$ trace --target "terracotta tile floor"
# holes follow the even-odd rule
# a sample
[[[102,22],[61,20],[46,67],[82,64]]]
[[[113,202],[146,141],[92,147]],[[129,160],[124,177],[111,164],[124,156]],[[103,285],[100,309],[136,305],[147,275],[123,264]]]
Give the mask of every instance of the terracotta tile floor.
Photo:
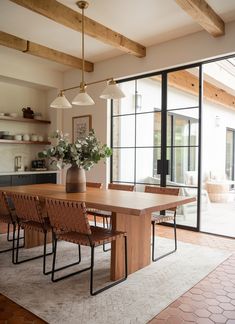
[[[206,277],[196,285],[166,308],[148,323],[155,324],[159,323],[176,324],[198,323],[203,324],[218,323],[235,324],[235,254],[234,254]],[[46,323],[28,311],[14,303],[6,297],[0,295],[0,324],[37,324]],[[212,247],[212,248],[225,249],[235,253],[235,240],[223,238],[201,233],[187,231],[179,229],[177,230],[178,240],[188,243]],[[158,226],[158,235],[163,237],[172,238],[172,228],[162,226]]]
[[[155,324],[165,323],[168,324],[185,324],[190,323],[207,324],[218,323],[235,324],[235,244],[235,240],[228,239],[205,234],[186,231],[182,230],[177,230],[178,240],[194,244],[202,245],[220,249],[225,249],[234,252],[227,260],[220,265],[212,272],[187,292],[171,304],[148,323]],[[169,238],[172,237],[172,230],[161,225],[158,229],[158,235]]]

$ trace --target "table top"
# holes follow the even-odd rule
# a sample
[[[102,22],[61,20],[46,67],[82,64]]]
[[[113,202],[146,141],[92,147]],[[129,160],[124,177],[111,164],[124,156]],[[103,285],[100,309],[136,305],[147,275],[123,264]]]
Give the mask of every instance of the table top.
[[[87,207],[110,211],[119,213],[135,215],[141,215],[157,211],[169,209],[177,206],[195,201],[196,197],[190,197],[166,195],[152,193],[136,192],[91,188],[87,188],[86,193],[65,193],[65,186],[56,184],[38,184],[34,185],[17,186],[5,187],[0,187],[0,191],[11,192],[17,192],[40,196],[40,198],[50,198],[71,201],[85,202]]]

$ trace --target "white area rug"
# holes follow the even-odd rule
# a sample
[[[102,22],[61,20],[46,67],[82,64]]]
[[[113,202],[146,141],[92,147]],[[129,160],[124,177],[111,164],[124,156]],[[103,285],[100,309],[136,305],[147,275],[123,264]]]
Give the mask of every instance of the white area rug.
[[[48,322],[55,324],[61,323],[72,324],[141,323],[146,323],[168,305],[193,286],[227,258],[231,253],[221,250],[215,250],[210,248],[179,242],[177,252],[129,276],[126,281],[94,297],[89,296],[89,272],[74,276],[56,283],[50,282],[50,276],[42,275],[42,260],[40,259],[17,265],[11,264],[10,253],[0,254],[0,292]],[[102,248],[96,248],[96,261],[95,282],[99,284],[108,280],[108,270],[110,253],[103,253]],[[57,255],[63,261],[57,265],[62,266],[64,261],[75,261],[77,250],[76,246],[65,242],[59,242],[58,249],[62,252]],[[158,238],[159,249],[163,250],[171,248],[173,244],[172,240]],[[81,266],[85,266],[89,260],[90,248],[82,248],[83,261]],[[39,248],[35,248],[27,251],[37,253]],[[71,271],[72,267],[66,271]]]

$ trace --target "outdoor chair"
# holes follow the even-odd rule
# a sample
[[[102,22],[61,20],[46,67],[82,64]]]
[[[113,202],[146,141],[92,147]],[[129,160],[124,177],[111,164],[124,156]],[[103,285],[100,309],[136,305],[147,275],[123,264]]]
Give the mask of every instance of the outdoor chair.
[[[177,249],[177,245],[176,224],[176,209],[178,208],[174,207],[176,208],[171,208],[160,213],[156,212],[152,213],[151,221],[152,227],[152,261],[155,262],[160,259],[170,254],[174,253]],[[173,220],[174,226],[174,250],[173,250],[162,255],[157,257],[155,257],[155,239],[156,225],[165,222],[170,221]],[[145,186],[145,192],[150,193],[168,195],[173,195],[178,196],[179,194],[179,188],[157,187],[149,186]]]
[[[95,226],[90,226],[87,213],[86,208],[84,203],[65,201],[46,198],[46,208],[53,230],[55,245],[54,243],[55,250],[54,250],[52,270],[51,280],[55,282],[83,272],[90,270],[90,295],[96,295],[101,292],[118,284],[127,279],[127,242],[126,233],[124,232],[115,231]],[[95,291],[93,288],[94,252],[95,247],[115,240],[124,237],[124,242],[125,274],[123,278]],[[62,240],[79,245],[88,246],[91,248],[91,259],[90,266],[63,276],[55,278],[55,268],[57,248],[57,240]]]

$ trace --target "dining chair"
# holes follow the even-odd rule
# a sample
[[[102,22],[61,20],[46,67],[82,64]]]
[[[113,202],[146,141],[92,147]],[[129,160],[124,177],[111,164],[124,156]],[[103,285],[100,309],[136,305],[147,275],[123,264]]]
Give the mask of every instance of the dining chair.
[[[14,263],[14,246],[16,227],[16,219],[15,212],[13,208],[9,202],[9,200],[6,195],[6,193],[2,191],[1,193],[0,191],[0,223],[2,223],[7,224],[8,228],[7,235],[7,241],[12,242],[12,246],[13,247],[1,250],[0,249],[0,253],[2,253],[12,251],[12,263]],[[10,227],[12,224],[13,230],[12,235],[12,239],[10,239],[9,235],[10,231]]]
[[[46,254],[47,240],[47,236],[48,232],[51,232],[51,227],[47,217],[43,211],[42,205],[39,200],[38,196],[31,195],[18,193],[13,193],[11,192],[7,194],[12,201],[15,209],[18,228],[17,234],[16,253],[15,259],[13,263],[18,264],[29,261],[37,259],[43,257],[43,274],[49,274],[50,272],[46,272],[46,256],[53,254],[53,241],[52,244],[52,252]],[[19,248],[20,228],[27,230],[33,230],[44,234],[43,254],[21,260],[19,260]],[[13,239],[13,248],[15,248],[14,243]]]
[[[101,189],[103,185],[102,183],[98,182],[86,182],[86,186],[89,187],[93,188],[97,188]]]
[[[111,219],[112,213],[108,211],[101,210],[95,209],[97,210],[93,210],[93,213],[94,217],[98,217],[102,218],[104,228],[111,228]],[[119,184],[109,183],[108,185],[108,189],[114,190],[133,191],[135,186],[133,185]],[[111,250],[110,248],[108,249],[107,250],[104,243],[103,247],[103,251],[106,252]],[[96,223],[95,224],[96,226]]]
[[[160,259],[170,254],[174,253],[177,249],[177,245],[176,224],[176,212],[177,208],[175,207],[163,211],[163,214],[156,212],[152,213],[151,219],[152,229],[152,261],[155,262]],[[156,225],[165,222],[170,221],[173,220],[174,226],[174,250],[173,250],[162,255],[158,257],[155,257],[155,241]],[[145,186],[145,192],[150,193],[166,195],[172,195],[179,196],[179,188],[154,187],[152,186]]]
[[[86,182],[86,186],[90,188],[96,188],[101,189],[103,185],[102,183],[98,182]],[[88,214],[93,216],[94,218],[94,224],[96,227],[97,223],[96,212],[97,210],[93,208],[87,208],[87,210]]]
[[[118,284],[127,279],[127,238],[125,232],[116,231],[94,226],[90,226],[86,209],[85,203],[65,201],[46,198],[46,208],[53,231],[55,240],[51,280],[54,282],[67,278],[73,275],[78,274],[90,270],[90,294],[95,295]],[[110,242],[123,237],[124,239],[124,248],[125,270],[125,274],[123,278],[95,291],[93,287],[94,257],[94,248],[105,243]],[[91,259],[90,266],[63,276],[55,278],[54,274],[55,272],[55,268],[57,248],[57,240],[62,240],[82,246],[89,246],[91,249]]]

